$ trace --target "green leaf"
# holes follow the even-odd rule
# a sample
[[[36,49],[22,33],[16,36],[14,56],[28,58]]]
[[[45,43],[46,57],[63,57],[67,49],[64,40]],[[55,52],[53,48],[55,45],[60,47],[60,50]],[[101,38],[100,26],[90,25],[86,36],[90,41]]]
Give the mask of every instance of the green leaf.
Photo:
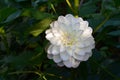
[[[52,20],[52,18],[48,18],[44,19],[41,21],[35,24],[31,29],[30,34],[31,34],[36,37],[37,36],[44,31],[44,30],[48,28]]]
[[[32,16],[36,19],[38,20],[50,17],[52,17],[50,18],[54,17],[54,16],[48,13],[46,13],[38,11],[32,11]]]
[[[13,55],[5,56],[1,61],[7,64],[11,64],[10,65],[15,67],[19,66],[24,67],[24,66],[33,65],[31,66],[38,64],[40,64],[41,63],[43,58],[44,58],[42,54],[43,52],[43,50],[42,52],[40,48],[39,52],[33,51],[35,52],[27,52],[29,51],[25,52],[24,52],[16,56]]]
[[[87,16],[92,14],[96,12],[95,11],[97,10],[97,8],[95,4],[96,2],[93,3],[92,1],[88,1],[88,2],[82,5],[80,9],[79,15],[82,16]]]
[[[119,8],[120,6],[120,0],[114,0],[115,6]]]
[[[113,31],[109,33],[107,34],[109,35],[116,36],[120,36],[120,30],[115,30],[117,31]]]
[[[14,1],[19,2],[25,1],[27,0],[16,0]]]
[[[98,14],[94,14],[90,15],[93,16],[89,19],[88,20],[91,27],[94,28],[100,24],[104,19],[104,16],[101,14],[96,13]]]
[[[45,12],[41,12],[41,11],[29,8],[27,8],[23,10],[22,16],[32,17],[36,19],[37,20],[42,20],[42,19],[50,17],[50,18],[54,17],[53,18],[55,17],[51,14]]]
[[[9,16],[8,17],[4,22],[7,23],[5,22],[9,22],[19,17],[21,13],[21,11],[19,10],[13,13]]]
[[[31,15],[31,10],[32,9],[27,8],[23,9],[23,11],[21,15],[22,16],[31,17],[32,13]]]
[[[0,22],[1,22],[7,18],[8,16],[14,12],[15,12],[16,9],[14,8],[9,8],[8,7],[0,9]]]
[[[0,27],[0,34],[4,34],[5,32],[6,31],[2,28],[4,27]]]
[[[102,0],[102,4],[101,13],[106,14],[106,15],[110,13],[114,13],[118,12],[119,8],[116,8],[115,4],[116,5],[114,1],[116,0]]]
[[[105,24],[104,26],[119,26],[120,24],[120,20],[108,20]]]

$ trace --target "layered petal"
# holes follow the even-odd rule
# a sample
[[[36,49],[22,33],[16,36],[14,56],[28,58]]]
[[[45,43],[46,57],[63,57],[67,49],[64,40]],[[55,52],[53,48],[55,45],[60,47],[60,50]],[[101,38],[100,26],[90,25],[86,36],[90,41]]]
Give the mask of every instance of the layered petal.
[[[65,52],[61,52],[60,55],[61,59],[64,61],[68,60],[70,56],[66,51]]]
[[[59,56],[61,55],[54,55],[53,58],[54,62],[56,62],[57,63],[62,61],[61,57]]]

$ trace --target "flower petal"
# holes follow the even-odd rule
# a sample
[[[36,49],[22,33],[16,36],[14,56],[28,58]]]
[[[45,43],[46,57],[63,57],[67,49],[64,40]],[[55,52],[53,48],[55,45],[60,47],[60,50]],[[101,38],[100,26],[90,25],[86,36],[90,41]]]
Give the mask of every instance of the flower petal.
[[[90,37],[92,32],[93,31],[91,27],[87,27],[84,31],[82,35],[84,37]]]
[[[73,53],[73,57],[78,60],[83,61],[89,60],[87,59],[92,55],[90,54],[86,54],[82,56],[83,55],[79,55],[75,53],[74,55]]]
[[[51,28],[59,28],[59,25],[57,21],[55,21],[50,24]]]
[[[60,55],[54,55],[53,58],[54,62],[56,62],[57,63],[62,61],[62,58],[61,60]]]
[[[76,60],[72,57],[70,57],[69,60],[63,62],[66,67],[70,68],[71,67],[75,68],[79,66],[80,63],[81,62]]]
[[[52,32],[55,38],[56,37],[60,37],[61,35],[62,34],[58,33],[58,30],[54,28],[53,27]]]
[[[77,20],[73,15],[69,14],[68,14],[64,17],[68,19],[66,20],[68,20],[70,24],[74,24],[78,21]]]
[[[87,47],[91,45],[95,44],[94,39],[91,37],[88,38],[88,39],[80,41],[83,42],[81,44],[85,45]]]
[[[65,47],[62,45],[60,45],[60,52],[64,52],[65,51]]]
[[[64,65],[69,68],[73,67],[72,66],[72,64],[68,59],[67,61],[63,61]]]
[[[73,68],[77,68],[79,66],[80,62],[80,61],[74,59],[73,65],[72,66]]]
[[[72,48],[68,47],[66,50],[67,54],[70,54],[68,55],[72,56],[73,52]]]
[[[61,62],[57,63],[58,66],[63,67],[64,66],[63,62]]]
[[[52,32],[51,29],[49,29],[44,32],[47,34],[48,34]]]
[[[68,60],[70,56],[69,55],[67,52],[61,52],[60,55],[61,59],[64,61]]]
[[[76,48],[75,53],[79,55],[83,55],[81,56],[85,55],[85,49],[83,48]]]
[[[87,21],[84,21],[80,22],[80,28],[81,30],[85,30],[88,26],[88,22]]]
[[[46,39],[50,40],[55,37],[53,35],[52,33],[48,33],[46,36]]]
[[[58,22],[62,23],[66,23],[64,24],[69,25],[69,21],[65,18],[67,17],[61,16],[58,17]]]
[[[51,54],[47,54],[48,59],[53,59],[53,55]]]
[[[52,49],[52,51],[51,51],[53,55],[57,55],[61,52],[60,51],[58,46],[53,46]]]
[[[80,21],[78,22],[82,22],[84,20],[80,17],[76,18]]]
[[[52,54],[52,49],[53,45],[50,45],[48,48],[47,52],[48,54]]]

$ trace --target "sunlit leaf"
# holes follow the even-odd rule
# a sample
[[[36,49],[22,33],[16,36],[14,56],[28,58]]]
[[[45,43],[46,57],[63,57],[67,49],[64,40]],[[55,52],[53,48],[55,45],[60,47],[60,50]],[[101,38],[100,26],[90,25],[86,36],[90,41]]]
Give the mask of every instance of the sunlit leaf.
[[[0,27],[0,34],[1,34],[5,33],[5,29],[4,31],[3,27]]]
[[[43,20],[38,23],[35,24],[32,28],[30,32],[33,36],[37,36],[41,33],[46,29],[48,28],[52,20],[51,18],[47,18]]]

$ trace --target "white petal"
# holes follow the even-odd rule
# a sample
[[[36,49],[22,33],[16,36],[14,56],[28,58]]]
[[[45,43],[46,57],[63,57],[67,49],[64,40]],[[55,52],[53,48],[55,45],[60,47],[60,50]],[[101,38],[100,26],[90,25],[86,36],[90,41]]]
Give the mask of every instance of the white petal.
[[[60,47],[60,52],[64,52],[65,50],[65,48],[62,44]]]
[[[76,19],[80,20],[78,21],[81,22],[84,20],[80,17]]]
[[[58,30],[54,28],[53,27],[52,32],[55,37],[60,37],[61,35],[58,31]]]
[[[64,24],[69,25],[69,21],[63,16],[59,16],[58,18],[58,22],[62,23],[66,23]]]
[[[83,61],[89,60],[87,59],[93,54],[91,53],[88,54],[88,53],[84,55],[83,56],[75,54],[73,54],[73,57],[78,60]]]
[[[53,26],[51,25],[52,28],[59,28],[59,25],[57,21],[54,21],[53,24]]]
[[[61,59],[64,61],[68,60],[70,56],[69,55],[67,52],[61,52],[60,55]]]
[[[76,47],[81,48],[82,48],[86,47],[80,39],[79,41],[76,45]]]
[[[85,49],[83,48],[76,48],[75,53],[79,55],[85,55]]]
[[[83,30],[79,30],[77,31],[76,32],[76,36],[78,39],[79,41],[80,39],[80,38],[83,32]]]
[[[58,21],[62,23],[63,21],[64,23],[63,19],[64,21],[64,16],[59,16],[58,19]]]
[[[63,62],[61,62],[57,63],[58,66],[63,67],[64,66]]]
[[[55,37],[53,35],[52,33],[48,33],[46,36],[46,39],[50,40]]]
[[[87,53],[90,53],[91,51],[94,47],[92,44],[91,46],[89,46],[85,48],[84,47],[84,51]]]
[[[72,56],[73,52],[72,48],[68,47],[66,50],[67,53],[71,56]]]
[[[68,59],[67,61],[63,61],[64,65],[69,68],[73,67],[72,66],[72,64]]]
[[[53,55],[55,55],[59,54],[60,51],[58,46],[53,46],[52,49],[52,51],[51,51]]]
[[[51,23],[50,26],[51,28],[55,26],[54,25],[55,21]]]
[[[45,31],[46,34],[51,33],[51,29],[49,29]]]
[[[92,55],[92,50],[91,52],[87,52],[86,55],[88,55],[90,58]]]
[[[91,27],[87,27],[87,29],[85,29],[85,30],[82,35],[82,36],[87,37],[91,36],[92,30],[92,28]]]
[[[71,67],[75,68],[79,66],[80,63],[81,62],[76,60],[72,57],[70,57],[69,60],[63,62],[66,67],[70,68]]]
[[[67,14],[65,17],[69,20],[74,18],[74,16],[70,14]]]
[[[59,39],[55,37],[51,39],[50,40],[51,44],[55,45],[59,45],[58,42]]]
[[[78,22],[79,23],[75,23],[73,27],[72,25],[73,31],[79,31],[80,23]]]
[[[76,54],[75,52],[73,55],[73,56],[75,59],[80,60],[82,61],[84,57],[84,56]]]
[[[56,62],[57,63],[62,61],[62,58],[61,60],[60,55],[54,55],[53,58],[54,62]]]
[[[59,28],[63,33],[69,31],[70,29],[70,27],[64,23],[58,22]]]
[[[52,54],[52,49],[53,45],[50,45],[48,48],[47,52],[48,54]]]
[[[79,55],[75,53],[74,52],[73,57],[76,59],[82,61],[84,61],[84,56],[86,55],[81,56],[83,55]]]
[[[80,28],[81,30],[85,30],[88,26],[88,22],[87,21],[84,21],[80,22]]]
[[[80,61],[74,60],[74,64],[71,66],[74,68],[76,68],[80,65]]]
[[[70,14],[68,14],[65,16],[70,23],[73,24],[77,22],[76,18],[72,15]]]
[[[91,45],[95,44],[94,39],[91,37],[87,38],[86,40],[82,40],[82,43],[81,44],[85,45],[87,47]]]
[[[58,40],[56,45],[58,45],[58,46],[62,44],[61,40]]]
[[[48,59],[53,59],[53,55],[51,54],[47,54]]]
[[[87,61],[89,58],[90,57],[92,56],[92,53],[90,53],[85,55],[84,54],[84,58],[83,61]]]

